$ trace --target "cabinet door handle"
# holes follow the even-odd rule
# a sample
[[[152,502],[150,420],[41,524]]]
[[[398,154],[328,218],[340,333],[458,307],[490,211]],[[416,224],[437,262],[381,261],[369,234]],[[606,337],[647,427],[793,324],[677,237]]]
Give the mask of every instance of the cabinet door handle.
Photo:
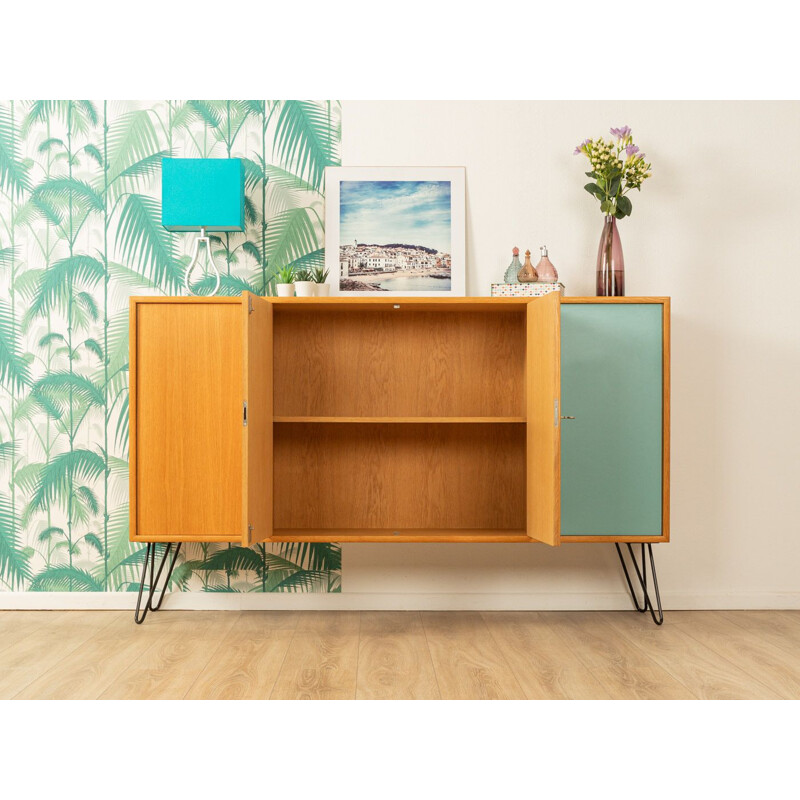
[[[573,420],[577,418],[574,416],[563,416],[563,414],[560,418],[563,420]]]

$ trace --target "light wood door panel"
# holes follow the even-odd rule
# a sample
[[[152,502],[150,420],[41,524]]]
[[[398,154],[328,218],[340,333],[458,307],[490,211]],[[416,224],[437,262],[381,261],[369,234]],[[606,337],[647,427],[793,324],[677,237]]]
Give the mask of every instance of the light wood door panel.
[[[560,293],[552,293],[527,304],[526,400],[527,416],[527,533],[533,539],[552,545],[560,544],[560,504],[559,500],[560,460]]]
[[[243,348],[241,301],[221,298],[177,303],[142,299],[132,302],[131,385],[131,538],[148,541],[240,541],[242,537],[242,403]]]
[[[267,540],[272,536],[273,510],[273,390],[272,374],[273,352],[273,309],[271,304],[263,298],[244,292],[242,305],[244,340],[244,397],[247,402],[247,426],[242,426],[244,455],[242,466],[244,533],[243,546]]]

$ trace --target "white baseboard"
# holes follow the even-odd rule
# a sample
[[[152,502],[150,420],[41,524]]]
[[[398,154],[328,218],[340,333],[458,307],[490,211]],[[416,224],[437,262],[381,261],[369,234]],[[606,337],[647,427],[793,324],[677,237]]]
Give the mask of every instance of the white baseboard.
[[[181,592],[168,594],[161,609],[226,610],[518,610],[568,611],[587,610],[628,610],[632,607],[629,595],[621,593],[518,594],[460,593],[437,594],[325,593],[230,593]],[[136,602],[136,593],[56,592],[0,592],[0,610],[37,610],[134,609]],[[800,593],[751,593],[738,595],[709,595],[687,594],[665,595],[662,604],[665,610],[773,609],[800,609]]]

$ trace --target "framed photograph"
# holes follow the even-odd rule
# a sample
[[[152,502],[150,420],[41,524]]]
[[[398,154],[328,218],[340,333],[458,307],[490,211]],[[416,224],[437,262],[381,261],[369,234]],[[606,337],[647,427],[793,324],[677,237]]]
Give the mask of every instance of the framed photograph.
[[[378,293],[397,296],[465,296],[465,169],[461,167],[328,167],[326,171],[326,264],[332,296],[373,296]]]

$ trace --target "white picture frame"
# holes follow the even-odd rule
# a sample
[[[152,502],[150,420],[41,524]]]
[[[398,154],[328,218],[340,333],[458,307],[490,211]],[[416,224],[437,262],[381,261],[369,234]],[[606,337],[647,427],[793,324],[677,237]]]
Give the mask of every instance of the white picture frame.
[[[325,174],[325,259],[331,296],[368,297],[464,297],[466,288],[465,227],[465,167],[326,167]]]

